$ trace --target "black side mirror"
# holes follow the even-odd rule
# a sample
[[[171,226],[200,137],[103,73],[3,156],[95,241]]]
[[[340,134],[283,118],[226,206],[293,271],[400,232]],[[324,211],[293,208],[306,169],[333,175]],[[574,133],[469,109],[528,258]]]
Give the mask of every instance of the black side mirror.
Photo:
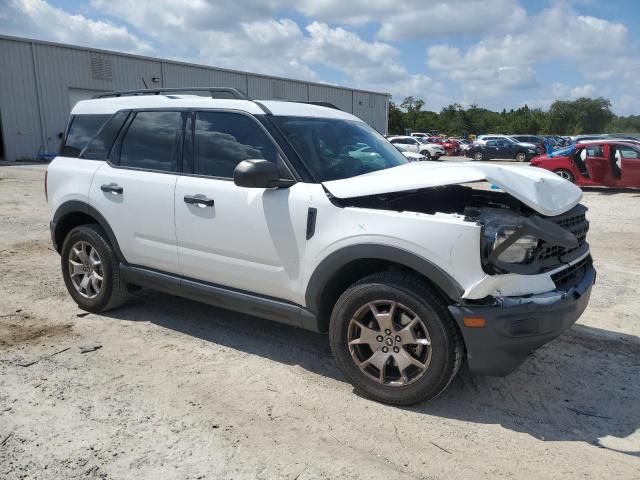
[[[248,188],[273,188],[283,186],[286,181],[281,182],[279,172],[277,166],[272,162],[262,159],[253,159],[251,160],[245,160],[239,163],[234,170],[234,183],[238,186]]]

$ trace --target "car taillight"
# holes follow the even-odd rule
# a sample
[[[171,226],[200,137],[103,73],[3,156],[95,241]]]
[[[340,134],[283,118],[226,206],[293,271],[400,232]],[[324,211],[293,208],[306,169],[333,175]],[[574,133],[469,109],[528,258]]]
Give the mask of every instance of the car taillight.
[[[44,182],[44,186],[45,198],[48,203],[48,191],[47,184],[48,174],[48,170],[49,169],[45,170]]]

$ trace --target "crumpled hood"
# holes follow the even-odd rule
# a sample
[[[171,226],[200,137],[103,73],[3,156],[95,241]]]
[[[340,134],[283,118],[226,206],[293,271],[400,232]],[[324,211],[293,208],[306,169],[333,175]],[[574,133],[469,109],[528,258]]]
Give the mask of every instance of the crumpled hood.
[[[480,181],[490,182],[536,211],[547,216],[559,215],[569,210],[579,203],[582,197],[582,191],[576,186],[553,173],[536,167],[506,166],[481,163],[448,163],[415,162],[346,179],[323,182],[324,187],[337,198],[349,198],[457,184]]]

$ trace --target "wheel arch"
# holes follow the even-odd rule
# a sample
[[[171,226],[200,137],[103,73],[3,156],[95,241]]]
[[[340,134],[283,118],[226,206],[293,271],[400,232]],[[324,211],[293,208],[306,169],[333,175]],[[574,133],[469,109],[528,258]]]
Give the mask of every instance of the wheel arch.
[[[306,289],[305,298],[306,307],[316,318],[318,330],[323,332],[327,331],[332,308],[339,296],[352,284],[370,274],[383,271],[395,270],[406,271],[428,282],[447,304],[460,301],[463,290],[459,283],[443,270],[428,260],[402,249],[384,245],[369,244],[367,245],[355,245],[343,248],[329,255],[318,265],[311,276]]]
[[[51,234],[54,247],[59,254],[62,250],[62,245],[66,236],[72,229],[84,224],[98,224],[106,234],[110,243],[120,262],[126,262],[115,235],[108,222],[96,209],[87,203],[77,200],[71,200],[60,205],[55,212],[51,224]]]

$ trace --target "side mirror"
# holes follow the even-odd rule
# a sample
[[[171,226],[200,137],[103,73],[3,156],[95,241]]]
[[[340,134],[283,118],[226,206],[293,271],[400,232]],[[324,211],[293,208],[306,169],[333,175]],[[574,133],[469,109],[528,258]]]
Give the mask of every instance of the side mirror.
[[[281,182],[279,172],[277,166],[273,163],[263,159],[253,159],[251,160],[244,160],[237,165],[234,171],[234,183],[238,186],[248,188],[271,188],[283,186],[284,182]]]

